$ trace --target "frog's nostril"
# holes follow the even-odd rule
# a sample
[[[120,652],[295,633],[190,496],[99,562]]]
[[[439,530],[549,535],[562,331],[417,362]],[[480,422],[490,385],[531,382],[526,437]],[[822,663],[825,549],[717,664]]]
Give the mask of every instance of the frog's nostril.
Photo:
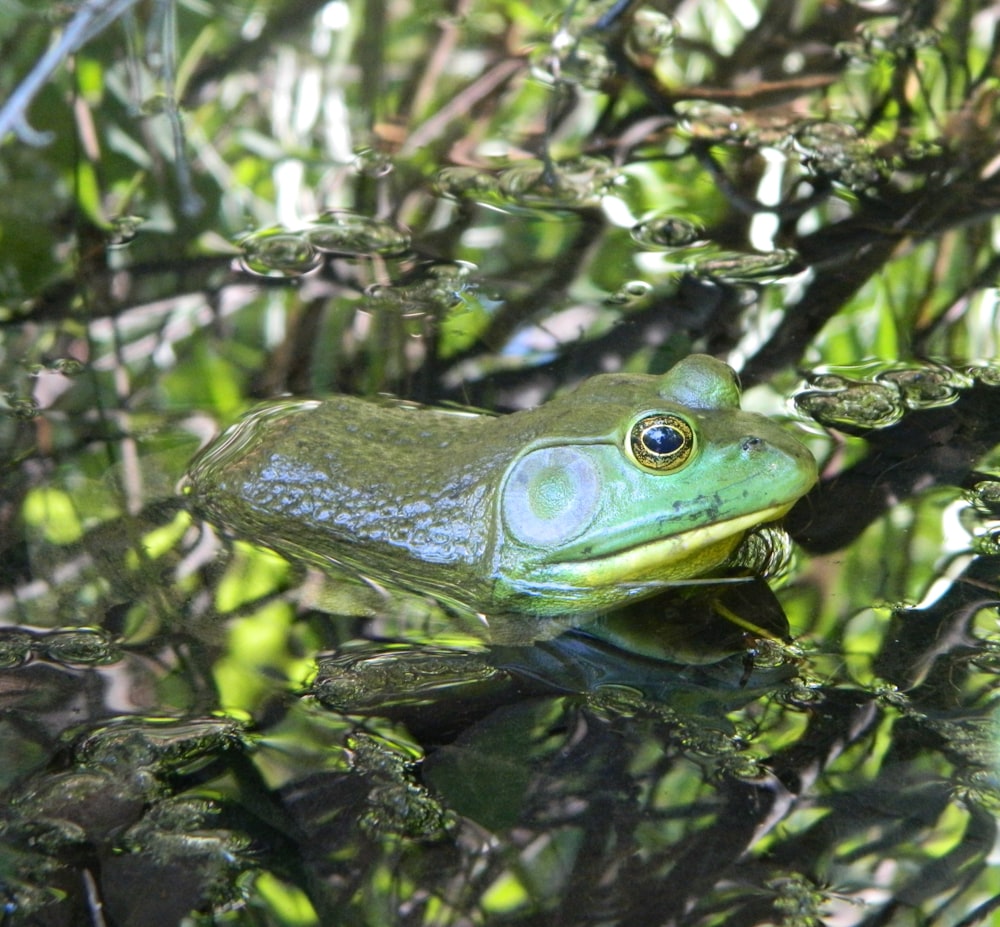
[[[755,436],[747,436],[742,440],[741,447],[744,452],[752,452],[762,448],[765,442],[762,438]]]

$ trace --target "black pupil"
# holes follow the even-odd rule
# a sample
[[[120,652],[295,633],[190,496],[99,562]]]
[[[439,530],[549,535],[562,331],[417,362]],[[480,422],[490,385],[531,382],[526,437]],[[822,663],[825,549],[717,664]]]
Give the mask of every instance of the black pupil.
[[[662,425],[656,425],[644,431],[642,438],[644,446],[652,454],[660,456],[667,456],[676,452],[684,445],[684,435],[678,430],[670,426]]]

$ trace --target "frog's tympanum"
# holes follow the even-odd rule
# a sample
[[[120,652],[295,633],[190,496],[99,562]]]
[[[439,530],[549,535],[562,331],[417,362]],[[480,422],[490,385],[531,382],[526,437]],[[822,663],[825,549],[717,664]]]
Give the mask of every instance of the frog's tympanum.
[[[709,575],[726,561],[749,528],[781,517],[816,481],[816,461],[801,443],[768,418],[740,410],[740,392],[732,369],[709,356],[689,356],[664,375],[602,374],[538,408],[495,418],[350,398],[279,401],[253,411],[202,452],[189,469],[186,488],[196,511],[233,534],[258,542],[292,558],[343,569],[385,584],[428,594],[449,605],[486,614],[588,615],[658,591],[671,583]]]

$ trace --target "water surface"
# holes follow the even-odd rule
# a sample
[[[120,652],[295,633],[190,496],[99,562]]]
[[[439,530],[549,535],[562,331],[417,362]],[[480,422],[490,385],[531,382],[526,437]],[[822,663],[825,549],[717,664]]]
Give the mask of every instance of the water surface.
[[[589,3],[229,3],[225,8],[101,1],[45,12],[16,8],[0,14],[2,86],[18,88],[51,48],[32,96],[8,95],[1,113],[0,305],[0,884],[9,925],[243,924],[968,925],[993,923],[1000,897],[996,867],[1000,384],[998,336],[996,10],[988,4]],[[261,399],[346,392],[506,411],[533,406],[601,370],[662,371],[693,350],[715,354],[739,369],[748,406],[784,419],[821,460],[821,483],[788,516],[791,559],[769,585],[657,598],[614,622],[655,631],[655,648],[616,648],[580,630],[513,624],[486,638],[430,601],[359,603],[355,587],[325,580],[192,518],[176,486],[196,449]],[[712,617],[722,600],[769,633],[757,638]]]

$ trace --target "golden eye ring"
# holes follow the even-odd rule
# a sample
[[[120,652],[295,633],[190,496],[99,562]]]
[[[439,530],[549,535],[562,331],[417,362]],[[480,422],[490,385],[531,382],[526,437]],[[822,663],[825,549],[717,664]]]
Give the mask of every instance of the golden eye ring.
[[[651,413],[641,416],[630,429],[627,440],[627,450],[634,461],[645,469],[660,473],[669,473],[682,468],[692,457],[696,445],[694,431],[688,422],[679,416],[668,413]]]

